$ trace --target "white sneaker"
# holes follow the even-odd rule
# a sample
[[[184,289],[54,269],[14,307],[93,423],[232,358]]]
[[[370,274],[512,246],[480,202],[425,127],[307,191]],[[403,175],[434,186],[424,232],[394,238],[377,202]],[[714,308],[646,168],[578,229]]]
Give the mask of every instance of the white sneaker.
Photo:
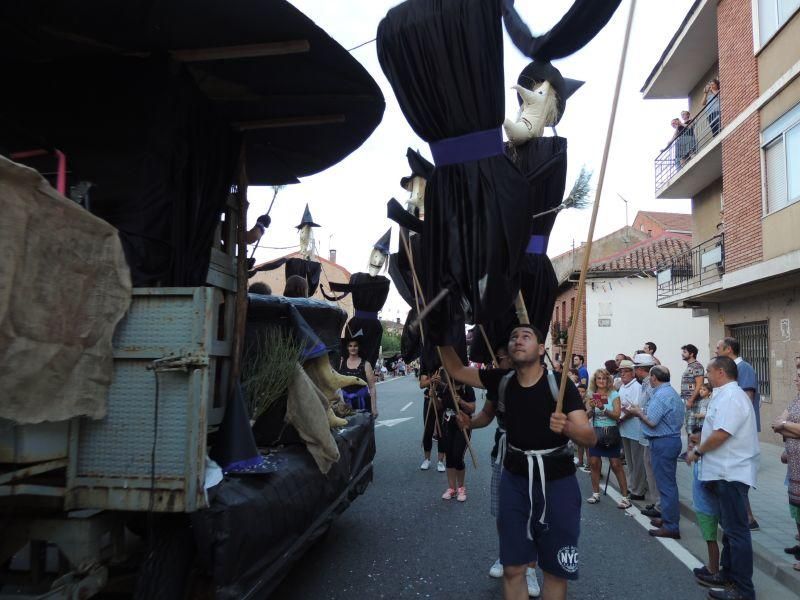
[[[440,472],[445,472],[446,470],[444,463],[442,461],[438,461],[437,466],[437,471]]]
[[[422,470],[428,470],[430,467],[431,461],[428,459],[424,459],[420,466],[421,471]]]
[[[489,572],[489,576],[493,578],[502,578],[503,574],[503,566],[500,562],[499,557],[491,567]]]
[[[535,569],[528,567],[526,574],[526,578],[528,593],[529,597],[539,597],[541,592],[536,573]]]
[[[580,462],[577,456],[575,456],[574,455],[573,460],[575,466],[579,466],[580,464]]]

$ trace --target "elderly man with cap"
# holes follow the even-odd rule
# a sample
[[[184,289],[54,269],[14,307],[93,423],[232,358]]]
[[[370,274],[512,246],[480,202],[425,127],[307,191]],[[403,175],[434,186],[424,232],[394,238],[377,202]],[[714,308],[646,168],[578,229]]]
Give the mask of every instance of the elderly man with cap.
[[[624,359],[618,365],[618,369],[620,381],[619,393],[622,411],[619,423],[619,428],[626,460],[628,489],[632,500],[644,500],[646,489],[646,480],[644,460],[644,447],[638,442],[642,436],[640,422],[627,411],[630,406],[639,406],[641,385],[634,375],[634,362]]]
[[[685,411],[681,396],[670,386],[670,372],[664,365],[658,365],[650,368],[650,384],[654,389],[646,408],[630,407],[629,412],[640,419],[642,426],[642,432],[649,442],[651,464],[659,489],[662,517],[652,519],[651,524],[656,528],[649,531],[650,536],[680,539],[679,522],[680,517],[678,488],[676,476],[677,460],[682,447],[681,434]]]
[[[652,518],[660,518],[660,496],[654,473],[650,454],[649,441],[644,435],[640,435],[638,440],[642,450],[643,464],[645,471],[647,493],[649,502],[641,513]],[[638,406],[645,409],[653,392],[649,377],[649,371],[656,364],[652,356],[645,353],[634,354],[634,374],[636,379],[640,384],[639,399]]]

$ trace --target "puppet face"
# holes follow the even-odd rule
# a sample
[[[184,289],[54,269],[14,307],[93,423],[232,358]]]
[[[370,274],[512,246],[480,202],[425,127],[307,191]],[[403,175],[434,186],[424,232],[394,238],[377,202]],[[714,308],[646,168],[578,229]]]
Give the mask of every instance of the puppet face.
[[[299,251],[305,260],[309,260],[313,253],[314,241],[312,229],[310,226],[302,226],[299,231],[299,236],[300,246]]]
[[[503,124],[510,142],[515,145],[520,145],[535,137],[541,137],[545,127],[554,125],[558,117],[558,96],[548,81],[544,81],[532,90],[516,85],[511,87],[517,91],[522,101],[516,122],[507,121]]]
[[[422,177],[416,176],[412,178],[410,185],[410,196],[407,202],[407,209],[411,212],[413,212],[415,208],[419,210],[420,219],[422,218],[424,207],[424,197],[426,186],[426,180]]]
[[[386,261],[386,255],[379,250],[374,247],[369,258],[369,265],[368,270],[370,275],[374,277],[378,275],[383,267]]]

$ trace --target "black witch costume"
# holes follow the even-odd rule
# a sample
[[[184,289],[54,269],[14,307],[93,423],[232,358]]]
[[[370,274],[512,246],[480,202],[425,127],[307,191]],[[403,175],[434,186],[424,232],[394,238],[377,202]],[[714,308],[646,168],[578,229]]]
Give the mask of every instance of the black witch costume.
[[[504,154],[501,129],[504,116],[501,0],[451,0],[447,1],[409,0],[391,9],[378,27],[377,44],[379,62],[394,91],[402,111],[414,131],[430,144],[436,167],[428,182],[424,200],[423,251],[427,267],[421,282],[426,300],[431,300],[444,288],[450,292],[429,314],[427,331],[436,345],[452,345],[445,327],[454,315],[465,314],[470,321],[486,322],[511,305],[517,293],[519,264],[528,241],[530,224],[518,216],[532,213],[525,178]]]
[[[339,301],[349,293],[351,294],[354,308],[354,315],[346,324],[342,350],[343,356],[347,356],[346,345],[351,338],[359,342],[360,355],[374,367],[377,361],[383,334],[383,328],[377,315],[385,304],[390,288],[390,280],[384,276],[360,272],[351,275],[349,282],[345,284],[333,282],[329,283],[332,292],[341,292],[339,296],[327,294],[323,288],[322,292],[324,297],[332,301]],[[391,230],[389,230],[373,245],[375,249],[388,257]]]

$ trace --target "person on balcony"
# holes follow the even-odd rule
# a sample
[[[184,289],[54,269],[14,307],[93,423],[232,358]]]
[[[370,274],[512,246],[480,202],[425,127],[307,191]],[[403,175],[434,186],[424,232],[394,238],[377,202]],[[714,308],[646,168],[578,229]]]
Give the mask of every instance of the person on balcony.
[[[683,166],[684,148],[682,134],[686,129],[679,118],[673,118],[671,122],[674,132],[670,141],[660,152],[664,152],[671,147],[673,148],[673,159],[677,171]]]
[[[702,102],[707,111],[707,121],[712,132],[712,136],[716,136],[720,132],[721,124],[719,99],[720,85],[719,78],[715,78],[708,82],[704,89],[704,94]]]
[[[683,134],[683,145],[686,152],[684,156],[684,164],[697,152],[697,144],[694,129],[694,123],[690,111],[685,110],[680,113],[681,124],[685,127]]]

